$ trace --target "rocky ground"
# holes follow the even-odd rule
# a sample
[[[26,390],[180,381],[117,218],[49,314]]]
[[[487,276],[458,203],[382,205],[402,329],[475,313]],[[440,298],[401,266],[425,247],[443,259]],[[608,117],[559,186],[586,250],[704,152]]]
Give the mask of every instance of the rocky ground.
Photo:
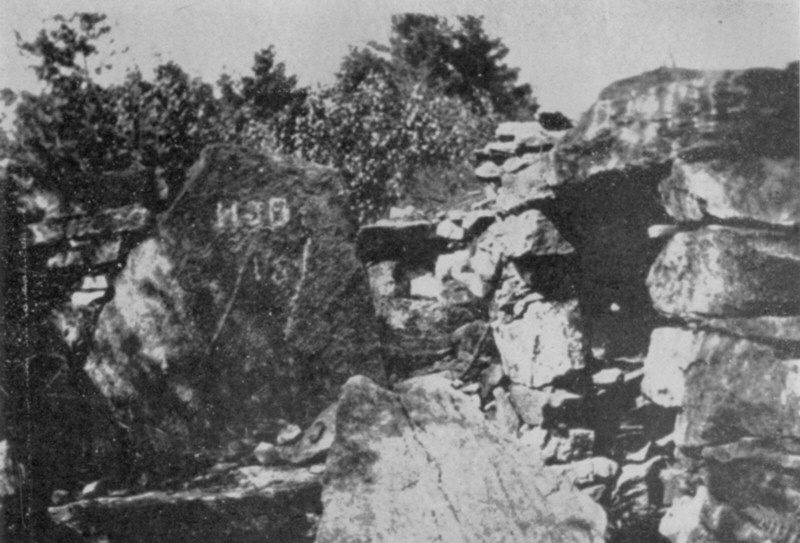
[[[133,493],[117,480],[87,486],[79,495],[54,488],[50,517],[63,536],[85,541],[565,541],[778,542],[800,538],[800,466],[797,363],[800,342],[798,132],[798,74],[796,63],[783,71],[762,69],[728,72],[661,69],[610,85],[573,130],[546,131],[536,122],[502,124],[494,140],[475,152],[475,173],[486,191],[461,200],[462,206],[433,213],[405,206],[354,234],[339,213],[334,177],[325,169],[222,147],[207,150],[184,193],[159,221],[157,235],[136,247],[116,282],[114,299],[104,309],[86,370],[133,433],[132,448],[179,451],[202,442],[227,443],[227,452],[170,484]],[[287,422],[235,439],[228,438],[267,412],[290,413],[299,408],[301,430]],[[241,172],[234,185],[222,182],[231,171]]]

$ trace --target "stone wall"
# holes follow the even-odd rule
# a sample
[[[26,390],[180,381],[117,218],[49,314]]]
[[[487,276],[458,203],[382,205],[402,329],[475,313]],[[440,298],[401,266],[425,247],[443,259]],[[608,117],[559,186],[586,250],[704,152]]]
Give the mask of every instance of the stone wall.
[[[475,380],[484,413],[554,468],[573,475],[576,484],[606,507],[617,540],[657,540],[661,534],[673,541],[762,541],[799,534],[798,432],[799,270],[798,72],[796,63],[785,70],[763,69],[711,72],[664,68],[609,85],[572,131],[548,132],[535,122],[501,124],[494,140],[475,152],[477,177],[486,183],[485,200],[426,219],[409,210],[395,210],[394,217],[360,230],[358,255],[367,264],[377,311],[383,322],[385,342],[394,353],[396,377],[442,369],[460,388]]]

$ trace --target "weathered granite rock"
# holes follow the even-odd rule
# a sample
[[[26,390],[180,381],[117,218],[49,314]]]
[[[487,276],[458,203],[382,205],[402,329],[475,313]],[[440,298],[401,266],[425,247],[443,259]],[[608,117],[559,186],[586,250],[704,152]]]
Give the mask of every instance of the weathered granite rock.
[[[600,456],[594,457],[572,463],[552,466],[550,469],[556,472],[568,476],[576,486],[583,487],[600,482],[609,482],[616,478],[620,471],[620,467],[618,463],[613,460]]]
[[[647,283],[655,308],[664,313],[682,316],[711,316],[742,317],[768,315],[800,315],[800,283],[797,279],[800,269],[800,239],[786,233],[732,227],[708,226],[692,232],[682,232],[671,238],[651,268]]]
[[[682,408],[676,424],[676,443],[683,446],[696,446],[734,441],[746,436],[800,436],[800,418],[797,413],[800,402],[800,362],[781,350],[778,346],[725,335],[721,333],[670,328],[661,328],[654,331],[650,349],[645,365],[645,377],[642,384],[642,391],[659,405]]]
[[[493,280],[497,274],[500,264],[500,252],[496,249],[497,245],[493,241],[489,241],[490,237],[484,233],[479,240],[474,253],[469,260],[470,268],[484,280],[489,281]]]
[[[503,169],[499,166],[491,162],[484,162],[476,168],[475,173],[476,177],[480,179],[489,181],[499,179],[503,173]]]
[[[531,148],[538,148],[551,146],[555,143],[563,136],[563,132],[545,130],[538,121],[528,121],[526,122],[508,122],[500,123],[495,132],[496,139],[501,142],[513,142]]]
[[[750,157],[744,160],[727,160],[719,159],[701,162],[689,162],[679,159],[674,162],[672,176],[661,182],[660,191],[667,212],[678,221],[725,220],[750,220],[772,225],[793,226],[800,223],[800,185],[796,182],[800,174],[800,161],[796,155],[792,157],[771,158],[767,157]]]
[[[283,461],[293,464],[302,465],[323,460],[328,452],[335,436],[335,416],[338,405],[334,402],[321,413],[317,417],[302,433],[298,439],[286,445],[280,445],[276,448],[279,456]]]
[[[570,243],[566,241],[544,214],[535,209],[530,209],[519,214],[510,216],[501,221],[495,223],[486,230],[486,236],[493,238],[502,256],[506,258],[517,258],[529,255],[568,255],[573,253],[574,249]]]
[[[544,407],[549,404],[550,396],[550,391],[538,390],[531,389],[525,386],[513,384],[509,387],[509,399],[515,410],[524,423],[534,426],[542,424],[544,417]]]
[[[508,161],[516,161],[516,164],[510,164],[507,171],[502,176],[496,204],[499,209],[509,211],[532,202],[550,199],[555,196],[551,187],[559,183],[554,162],[553,151],[545,153],[528,154],[521,157],[513,157]]]
[[[129,415],[136,438],[165,440],[167,445],[178,445],[195,438],[212,437],[217,429],[236,428],[265,413],[305,422],[336,398],[339,386],[353,373],[366,373],[379,379],[382,372],[376,320],[363,267],[356,257],[354,233],[339,199],[340,181],[331,170],[285,158],[255,154],[232,146],[209,146],[191,171],[184,191],[161,218],[157,235],[134,250],[115,285],[115,298],[104,308],[98,323],[95,348],[84,368],[104,394],[114,402],[123,418]]]
[[[703,521],[712,505],[708,490],[704,485],[697,489],[695,494],[682,496],[676,500],[666,512],[659,525],[659,533],[668,538],[671,543],[717,543],[717,539],[704,526]]]
[[[463,228],[452,221],[447,219],[441,221],[437,224],[435,233],[439,237],[444,239],[458,241],[463,240],[466,234]]]
[[[413,278],[410,282],[409,295],[413,298],[438,299],[442,297],[444,292],[444,285],[440,279],[431,274],[426,274]]]
[[[427,380],[397,395],[379,388],[365,378],[352,378],[344,388],[337,417],[337,434],[327,464],[327,477],[323,495],[323,514],[317,535],[317,543],[384,541],[484,541],[489,540],[558,542],[565,541],[603,541],[605,530],[605,514],[599,506],[543,470],[538,461],[487,423],[478,407],[444,381],[440,384]]]
[[[588,176],[603,171],[643,166],[667,161],[678,156],[688,161],[706,160],[722,156],[739,156],[780,158],[798,155],[798,85],[797,62],[784,69],[755,69],[740,71],[704,71],[662,68],[614,83],[602,91],[598,100],[567,135],[557,150],[557,162],[562,183],[580,182]]]
[[[536,388],[549,384],[555,379],[573,370],[584,368],[587,351],[583,335],[580,309],[576,300],[562,302],[534,301],[528,304],[521,318],[493,324],[496,345],[501,357],[504,370],[512,382]]]
[[[400,291],[397,279],[395,276],[397,264],[395,261],[383,261],[367,266],[367,270],[373,299],[377,307],[379,301],[386,298],[390,298],[396,295]]]

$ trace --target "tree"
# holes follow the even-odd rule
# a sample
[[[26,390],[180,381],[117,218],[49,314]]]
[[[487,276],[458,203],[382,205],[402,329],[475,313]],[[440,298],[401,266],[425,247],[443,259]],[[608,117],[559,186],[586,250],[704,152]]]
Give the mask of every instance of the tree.
[[[310,99],[305,115],[296,118],[293,146],[307,159],[329,165],[339,170],[345,180],[350,206],[358,221],[362,222],[376,218],[388,207],[404,195],[406,181],[417,169],[435,166],[452,167],[465,159],[470,150],[491,132],[492,120],[478,115],[458,99],[445,96],[419,83],[410,88],[399,84],[386,74],[369,73],[351,90],[352,78]]]
[[[113,112],[111,93],[94,83],[89,74],[88,59],[98,52],[93,42],[110,31],[109,27],[102,24],[105,16],[81,12],[68,19],[56,16],[57,27],[48,31],[42,30],[33,41],[25,42],[17,35],[19,49],[39,61],[34,70],[44,89],[38,94],[23,92],[17,97],[16,118],[14,128],[14,142],[8,150],[15,162],[14,166],[36,180],[38,186],[57,191],[69,202],[89,202],[91,188],[89,180],[92,173],[115,167],[126,168],[130,162],[115,130],[116,119]]]
[[[44,88],[38,94],[3,92],[3,98],[17,101],[13,142],[6,153],[15,160],[13,169],[34,179],[37,187],[54,191],[60,195],[66,207],[94,211],[107,203],[105,183],[112,171],[144,172],[129,176],[129,182],[140,185],[126,189],[145,205],[159,206],[156,195],[166,187],[171,198],[177,194],[185,179],[185,173],[206,145],[216,142],[253,143],[256,139],[289,140],[291,124],[273,122],[280,112],[289,111],[288,118],[302,114],[307,89],[297,87],[296,77],[287,74],[283,63],[278,63],[272,46],[255,53],[253,74],[236,81],[224,74],[219,78],[220,97],[216,97],[212,85],[190,76],[177,64],[169,62],[156,67],[153,79],[147,80],[138,69],[131,70],[121,84],[102,87],[94,81],[91,74],[110,66],[99,59],[98,39],[111,31],[102,14],[77,13],[68,19],[60,16],[54,18],[55,28],[41,31],[33,41],[25,41],[18,35],[18,48],[36,61],[34,69]]]
[[[304,110],[294,117],[283,118],[277,131],[292,137],[282,140],[284,150],[297,152],[308,159],[331,165],[341,172],[345,180],[351,207],[360,222],[376,217],[389,206],[406,196],[415,172],[425,171],[428,179],[437,168],[457,168],[477,142],[487,139],[497,117],[533,115],[537,106],[527,85],[516,85],[517,73],[500,62],[509,53],[500,40],[489,38],[483,30],[481,18],[461,17],[457,29],[440,17],[406,13],[392,18],[392,35],[388,47],[372,42],[366,48],[352,48],[341,64],[334,85],[309,99]]]
[[[305,100],[308,94],[307,88],[298,88],[296,76],[286,76],[285,64],[281,62],[276,63],[275,49],[271,46],[258,52],[254,55],[253,76],[246,76],[241,79],[241,95],[244,104],[249,105],[251,117],[255,121],[268,121],[281,111]]]
[[[484,31],[482,18],[473,16],[458,17],[458,26],[454,28],[444,18],[428,15],[408,13],[392,16],[392,36],[390,40],[390,50],[393,61],[400,71],[425,82],[429,87],[441,90],[445,95],[459,97],[481,113],[488,113],[481,98],[487,98],[494,112],[504,117],[515,118],[532,116],[538,108],[529,84],[517,85],[518,69],[513,69],[502,63],[509,51],[499,38],[490,38]]]
[[[185,179],[185,173],[207,144],[225,139],[232,127],[223,120],[221,106],[211,85],[196,78],[191,78],[175,63],[170,62],[156,67],[154,81],[147,81],[138,70],[130,72],[124,84],[109,89],[115,98],[114,107],[115,127],[121,140],[120,146],[133,161],[150,171],[158,171],[173,196],[178,192]]]

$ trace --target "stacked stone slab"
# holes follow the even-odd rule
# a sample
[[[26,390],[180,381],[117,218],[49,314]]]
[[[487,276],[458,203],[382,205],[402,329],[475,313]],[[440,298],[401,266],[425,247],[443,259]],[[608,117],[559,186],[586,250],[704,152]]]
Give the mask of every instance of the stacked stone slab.
[[[593,458],[595,434],[587,418],[576,415],[593,392],[586,371],[589,351],[578,293],[578,256],[574,248],[546,214],[554,195],[549,186],[556,184],[552,149],[564,133],[544,131],[537,122],[501,124],[496,133],[497,140],[476,151],[476,176],[487,184],[486,199],[467,211],[446,211],[428,220],[410,210],[392,210],[390,218],[362,228],[358,238],[358,255],[367,266],[377,311],[384,323],[384,344],[397,378],[427,367],[429,372],[442,366],[438,363],[453,346],[464,364],[491,363],[478,377],[483,410],[510,436],[521,441],[536,459],[560,464]],[[584,487],[602,486],[601,494],[612,481],[607,469],[586,467],[578,478]],[[469,381],[469,367],[462,366],[453,376]],[[600,387],[616,385],[616,377]]]
[[[547,131],[536,121],[529,122],[511,122],[500,124],[495,133],[495,140],[475,151],[474,156],[478,164],[475,171],[477,177],[486,183],[486,196],[493,200],[496,209],[511,210],[530,201],[551,198],[553,194],[549,187],[557,183],[553,161],[553,148],[564,136],[567,131]]]
[[[666,224],[656,224],[657,213],[643,220],[658,249],[646,275],[647,292],[661,319],[655,319],[644,367],[643,394],[657,406],[678,411],[674,434],[679,468],[662,471],[666,502],[674,504],[661,523],[661,532],[673,541],[747,541],[792,540],[800,534],[796,513],[798,506],[798,395],[798,341],[800,238],[797,233],[800,204],[800,170],[798,166],[798,72],[796,63],[785,70],[761,69],[719,72],[661,69],[609,86],[558,149],[556,158],[563,187],[554,187],[559,197],[569,193],[571,185],[599,185],[637,178],[668,216]]]

